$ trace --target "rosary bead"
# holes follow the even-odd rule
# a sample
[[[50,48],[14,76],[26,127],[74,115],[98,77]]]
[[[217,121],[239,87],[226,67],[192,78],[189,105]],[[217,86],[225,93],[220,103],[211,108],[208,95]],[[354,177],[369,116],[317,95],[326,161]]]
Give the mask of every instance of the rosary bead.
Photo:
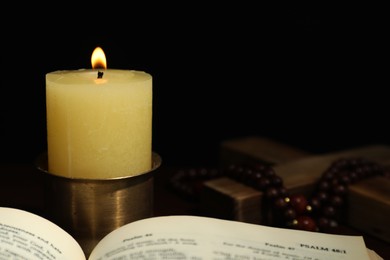
[[[189,173],[188,175],[190,179],[195,179],[198,175],[198,173],[196,169],[192,168],[190,170],[189,168]]]
[[[340,182],[343,184],[347,185],[351,183],[351,179],[350,176],[346,175],[344,175],[340,177]]]
[[[309,203],[312,207],[312,210],[317,211],[319,210],[321,206],[321,202],[320,199],[319,199],[316,197],[312,197],[309,202]]]
[[[318,186],[318,189],[323,191],[327,191],[330,187],[330,185],[328,181],[324,180],[320,182]]]
[[[329,196],[327,192],[319,191],[316,196],[317,196],[318,199],[322,202],[326,202],[328,200]]]
[[[330,205],[326,206],[323,208],[323,212],[321,212],[325,215],[323,216],[330,217],[334,217],[336,212],[335,208],[332,206],[328,206]]]
[[[324,173],[322,177],[324,180],[328,180],[328,181],[333,179],[335,175],[335,171],[330,169],[328,170]]]
[[[244,170],[243,166],[232,164],[234,165],[232,165],[228,168],[227,175],[233,179],[238,180],[240,175],[241,175]]]
[[[300,194],[296,195],[294,195],[290,196],[290,203],[293,208],[296,212],[297,214],[301,214],[305,212],[308,204],[306,197]]]
[[[279,209],[284,209],[286,208],[288,204],[285,198],[283,197],[279,197],[275,199],[274,202],[274,206],[275,208],[281,210]]]
[[[339,195],[345,195],[347,193],[347,189],[345,185],[339,184],[335,186],[333,190],[333,193]]]
[[[271,182],[271,183],[273,186],[280,187],[283,185],[283,181],[281,177],[276,175],[274,175],[273,177],[272,175]]]
[[[288,220],[292,220],[296,218],[296,212],[295,210],[291,208],[287,208],[284,213],[285,218]]]
[[[344,199],[341,197],[337,195],[335,195],[331,197],[330,201],[331,205],[338,208],[339,207],[343,205],[344,203]]]
[[[279,193],[277,188],[273,187],[269,187],[269,189],[268,187],[265,193],[267,198],[272,200],[278,197]]]
[[[271,183],[269,179],[264,177],[262,178],[261,178],[257,180],[256,179],[255,187],[260,190],[263,191],[270,186]]]
[[[329,227],[332,228],[336,228],[338,226],[338,222],[334,219],[330,219],[329,222]]]
[[[352,171],[349,175],[350,181],[350,183],[354,183],[359,180],[359,179],[358,175],[356,171]]]
[[[256,180],[254,181],[261,179],[263,176],[262,172],[261,172],[257,170],[256,170],[253,175],[253,180]]]
[[[279,190],[279,196],[283,197],[287,197],[287,193],[288,193],[286,188],[283,186],[282,186],[278,188]]]
[[[276,174],[272,167],[267,167],[264,171],[267,177],[272,177],[276,175]]]
[[[255,163],[257,164],[253,164],[255,165],[253,166],[255,170],[262,172],[269,166],[264,165],[266,164],[260,163]]]
[[[254,182],[252,182],[254,174],[253,170],[247,168],[245,169],[244,169],[240,177],[239,176],[239,180],[242,184],[243,183],[247,185],[250,185]]]
[[[318,228],[315,222],[312,218],[308,216],[302,215],[303,216],[298,216],[296,220],[297,220],[296,224],[298,229],[302,230],[311,231],[318,231]]]
[[[329,228],[330,224],[330,220],[328,218],[324,217],[320,217],[318,220],[318,226],[321,230],[325,230]]]

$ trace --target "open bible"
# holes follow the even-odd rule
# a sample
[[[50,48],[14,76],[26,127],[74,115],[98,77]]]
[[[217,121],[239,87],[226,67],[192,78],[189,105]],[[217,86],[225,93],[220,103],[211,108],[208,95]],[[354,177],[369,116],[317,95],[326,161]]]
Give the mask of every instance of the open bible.
[[[57,225],[38,215],[20,209],[0,207],[0,259],[53,259],[86,260],[121,259],[189,259],[193,260],[262,259],[310,259],[314,260],[331,259],[346,259],[357,260],[382,259],[379,255],[367,248],[362,236],[353,236],[337,235],[278,228],[221,219],[198,216],[178,215],[154,217],[140,220],[127,224],[109,233],[98,243],[89,256],[85,255],[81,247],[73,237]]]

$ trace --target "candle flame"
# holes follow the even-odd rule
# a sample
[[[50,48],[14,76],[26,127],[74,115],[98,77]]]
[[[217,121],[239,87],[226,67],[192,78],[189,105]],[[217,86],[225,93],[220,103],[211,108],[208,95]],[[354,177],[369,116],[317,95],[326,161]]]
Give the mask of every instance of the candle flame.
[[[92,68],[95,69],[105,69],[107,68],[107,64],[106,59],[104,52],[101,47],[96,47],[92,54],[91,58]]]

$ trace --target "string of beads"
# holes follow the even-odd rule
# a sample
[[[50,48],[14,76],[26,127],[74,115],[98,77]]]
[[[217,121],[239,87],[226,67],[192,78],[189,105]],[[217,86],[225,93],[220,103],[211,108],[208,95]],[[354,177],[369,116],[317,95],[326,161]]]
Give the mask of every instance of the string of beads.
[[[340,158],[332,163],[323,173],[319,179],[311,196],[308,198],[302,194],[290,194],[284,185],[283,180],[274,170],[272,166],[262,163],[257,163],[252,165],[232,164],[225,169],[220,170],[212,168],[195,168],[184,170],[180,170],[171,178],[170,183],[173,188],[177,191],[191,199],[199,199],[200,192],[204,181],[224,176],[230,178],[261,191],[264,197],[264,202],[271,214],[269,221],[274,226],[304,230],[318,232],[332,232],[333,228],[337,227],[339,222],[342,221],[343,210],[347,208],[347,201],[348,185],[355,183],[367,178],[378,176],[390,177],[390,171],[379,164],[363,158]]]

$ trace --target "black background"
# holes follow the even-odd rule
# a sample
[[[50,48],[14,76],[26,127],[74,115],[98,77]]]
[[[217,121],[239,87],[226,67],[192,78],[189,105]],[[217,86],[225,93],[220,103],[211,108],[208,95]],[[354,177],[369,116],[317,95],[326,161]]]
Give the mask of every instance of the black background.
[[[352,6],[279,3],[272,6],[263,6],[258,3],[237,2],[214,4],[197,2],[144,4],[129,1],[124,3],[87,3],[82,7],[69,3],[54,6],[38,7],[35,2],[29,6],[2,8],[1,57],[1,90],[0,119],[1,163],[31,163],[38,154],[46,149],[45,74],[54,70],[90,68],[90,57],[95,46],[101,46],[105,52],[109,68],[144,70],[153,75],[153,149],[160,154],[167,165],[203,165],[216,163],[220,141],[251,135],[267,136],[312,152],[319,153],[376,143],[390,144],[388,93],[388,59],[384,54],[389,45],[385,41],[388,31],[384,29],[383,6]]]

